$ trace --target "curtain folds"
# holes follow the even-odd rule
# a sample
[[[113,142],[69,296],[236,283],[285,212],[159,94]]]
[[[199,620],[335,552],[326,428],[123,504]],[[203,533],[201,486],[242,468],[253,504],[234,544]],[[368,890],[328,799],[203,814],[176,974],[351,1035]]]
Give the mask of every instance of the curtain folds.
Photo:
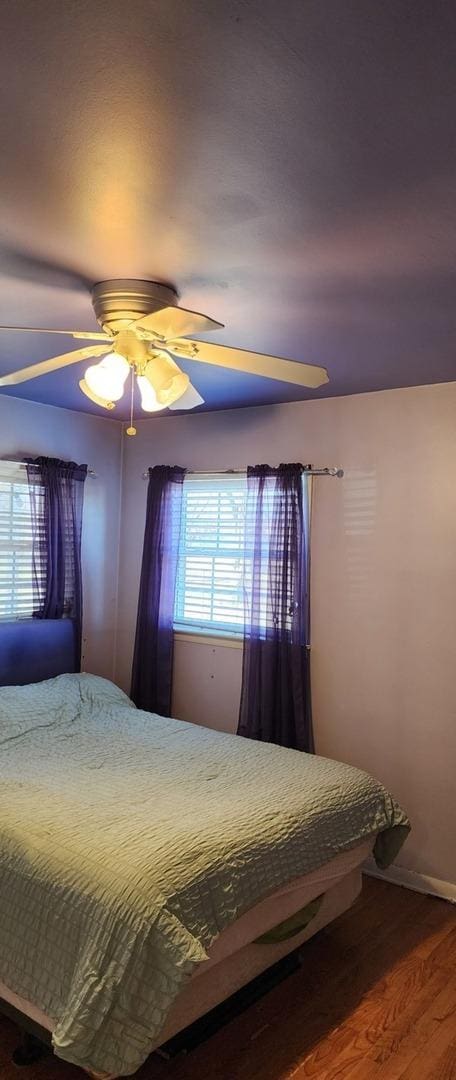
[[[246,548],[244,566],[245,619],[242,686],[238,734],[248,737],[310,752],[314,750],[311,713],[309,635],[309,483],[301,464],[282,464],[277,468],[261,465],[247,468]]]
[[[169,717],[171,710],[173,651],[173,628],[174,602],[179,544],[182,497],[182,487],[186,470],[177,466],[156,466],[149,470],[149,479],[144,542],[132,676],[131,696],[137,707]]]
[[[87,466],[48,457],[39,457],[35,459],[26,459],[32,518],[34,589],[36,598],[35,618],[46,619],[60,619],[65,617],[73,620],[75,629],[75,669],[80,670],[82,630],[82,589],[81,540],[84,484],[87,474]]]

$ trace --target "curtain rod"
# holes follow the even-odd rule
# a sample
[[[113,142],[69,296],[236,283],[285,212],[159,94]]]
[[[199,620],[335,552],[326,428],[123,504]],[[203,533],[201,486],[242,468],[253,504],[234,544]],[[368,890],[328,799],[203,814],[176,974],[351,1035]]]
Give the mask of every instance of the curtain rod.
[[[340,478],[344,478],[344,470],[339,467],[328,467],[316,468],[303,466],[302,472],[308,475],[317,476],[330,476]],[[213,470],[198,470],[190,469],[186,470],[186,475],[246,475],[248,469],[242,468],[243,469]],[[142,479],[148,479],[148,469],[142,475]]]
[[[23,466],[25,469],[25,464],[22,460],[6,459],[1,460],[9,460],[12,464]],[[96,471],[91,468],[87,468],[87,475],[93,478],[98,478]],[[32,466],[35,467],[39,466]]]

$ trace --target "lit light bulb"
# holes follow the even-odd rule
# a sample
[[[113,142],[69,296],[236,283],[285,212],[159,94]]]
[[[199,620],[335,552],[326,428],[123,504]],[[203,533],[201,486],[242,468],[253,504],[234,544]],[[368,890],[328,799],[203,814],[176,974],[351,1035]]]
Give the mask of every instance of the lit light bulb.
[[[166,407],[158,401],[156,393],[153,387],[149,381],[145,376],[137,376],[137,382],[139,387],[141,399],[141,405],[144,411],[153,412],[164,411],[162,410]]]
[[[130,366],[126,358],[117,353],[109,353],[98,364],[90,366],[85,373],[85,381],[90,390],[99,397],[112,401],[117,401],[122,397],[126,380],[130,370]]]
[[[180,398],[188,388],[190,383],[189,376],[181,371],[170,355],[158,351],[148,363],[145,370],[145,377],[154,390],[158,401],[162,407],[168,407]]]

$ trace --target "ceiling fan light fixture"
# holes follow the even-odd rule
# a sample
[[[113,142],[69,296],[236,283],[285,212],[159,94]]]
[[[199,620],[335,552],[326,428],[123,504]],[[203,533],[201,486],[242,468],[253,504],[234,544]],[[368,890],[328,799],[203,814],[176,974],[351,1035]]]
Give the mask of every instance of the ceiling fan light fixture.
[[[189,386],[190,380],[188,375],[181,371],[172,358],[164,353],[156,352],[146,366],[144,375],[154,390],[157,398],[163,407],[169,407],[185,393]]]
[[[165,406],[158,401],[156,393],[149,379],[144,376],[138,376],[137,381],[140,393],[142,409],[147,412],[159,412],[164,410]]]
[[[85,339],[91,344],[28,366],[0,377],[0,389],[19,384],[84,361],[92,363],[79,385],[84,394],[103,408],[114,408],[113,403],[122,398],[129,372],[133,399],[134,377],[142,379],[141,396],[145,412],[159,412],[166,408],[186,411],[203,406],[203,400],[175,361],[181,358],[234,372],[239,372],[314,390],[328,382],[328,374],[324,367],[201,340],[201,334],[221,328],[222,324],[202,314],[178,306],[176,290],[156,282],[126,279],[99,282],[93,289],[93,302],[96,318],[104,331],[53,330],[42,328],[0,326],[0,331],[69,334],[74,338]]]
[[[82,392],[95,404],[108,410],[112,410],[115,406],[113,401],[101,397],[92,391],[84,379],[79,380],[79,386]]]
[[[123,396],[125,383],[130,371],[130,366],[125,357],[118,353],[113,352],[106,355],[98,364],[90,366],[85,373],[85,382],[91,391],[97,396],[106,400],[117,401]]]
[[[177,410],[181,409],[186,410],[191,410],[203,404],[204,404],[204,399],[198,392],[192,384],[190,383],[189,387],[178,401],[170,406],[170,410]]]

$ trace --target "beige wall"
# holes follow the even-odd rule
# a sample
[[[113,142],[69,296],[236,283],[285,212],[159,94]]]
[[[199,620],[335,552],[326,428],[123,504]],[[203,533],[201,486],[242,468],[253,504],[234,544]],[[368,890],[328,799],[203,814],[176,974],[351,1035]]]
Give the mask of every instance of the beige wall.
[[[96,479],[87,478],[85,489],[82,546],[84,605],[82,666],[87,670],[112,679],[114,671],[115,636],[116,630],[121,457],[122,440],[120,424],[109,420],[9,397],[0,399],[0,457],[20,458],[26,455],[49,455],[88,464],[98,474]]]
[[[381,778],[403,803],[412,818],[413,832],[399,859],[405,867],[456,883],[456,481],[456,383],[302,403],[139,422],[137,438],[125,442],[117,678],[128,690],[144,523],[146,486],[141,474],[148,465],[173,462],[197,469],[234,467],[258,461],[302,460],[344,466],[345,480],[316,480],[312,537],[312,667],[314,718],[318,753],[357,764]],[[177,642],[175,659],[174,714],[229,731],[235,728],[239,699],[241,651],[221,645]]]

